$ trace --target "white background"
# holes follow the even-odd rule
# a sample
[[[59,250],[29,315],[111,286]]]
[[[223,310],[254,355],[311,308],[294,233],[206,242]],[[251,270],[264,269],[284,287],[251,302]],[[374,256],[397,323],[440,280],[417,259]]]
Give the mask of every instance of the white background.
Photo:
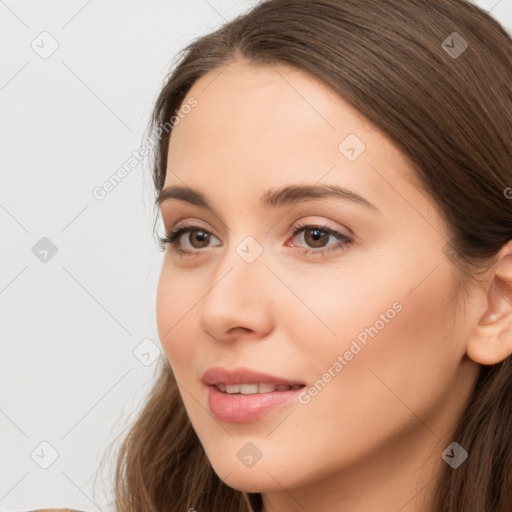
[[[162,1],[81,0],[45,2],[0,0],[0,150],[2,182],[0,189],[0,229],[3,245],[0,271],[1,343],[0,372],[0,510],[19,511],[49,507],[69,507],[89,511],[108,511],[100,482],[93,482],[104,449],[135,415],[154,378],[157,361],[146,367],[132,352],[144,340],[138,354],[159,346],[155,317],[155,295],[162,257],[152,234],[154,216],[152,181],[147,161],[137,166],[101,201],[92,196],[93,189],[103,184],[141,146],[151,107],[174,56],[189,42],[256,4],[256,0],[214,0]],[[475,1],[497,18],[512,34],[512,0]],[[43,263],[31,249],[46,236],[58,250]],[[40,443],[48,442],[59,455],[47,470],[39,466],[52,461],[52,449]],[[36,54],[51,50],[53,44],[59,47],[47,59]],[[109,480],[105,481],[106,491],[111,493]]]

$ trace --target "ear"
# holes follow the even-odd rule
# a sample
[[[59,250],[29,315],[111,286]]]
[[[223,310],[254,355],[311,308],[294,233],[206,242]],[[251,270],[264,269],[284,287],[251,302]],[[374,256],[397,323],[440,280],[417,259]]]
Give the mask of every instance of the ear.
[[[493,365],[502,361],[512,354],[512,243],[509,242],[500,252],[497,263],[492,266],[496,269],[487,290],[484,313],[480,317],[470,334],[467,345],[467,354],[469,358],[478,363],[485,365]]]

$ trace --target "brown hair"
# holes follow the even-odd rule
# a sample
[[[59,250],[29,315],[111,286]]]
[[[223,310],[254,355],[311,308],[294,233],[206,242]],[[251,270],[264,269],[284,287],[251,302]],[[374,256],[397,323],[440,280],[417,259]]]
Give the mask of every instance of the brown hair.
[[[418,184],[431,195],[450,232],[448,253],[463,276],[473,279],[512,237],[512,205],[505,192],[512,182],[512,40],[499,23],[479,8],[464,0],[266,0],[206,36],[200,37],[184,49],[156,101],[150,125],[151,130],[162,126],[177,114],[192,84],[205,73],[223,68],[238,59],[255,65],[288,64],[321,79],[395,142],[413,163]],[[263,511],[261,494],[240,492],[227,486],[214,472],[186,414],[176,382],[167,360],[163,360],[157,379],[139,415],[120,446],[115,473],[115,501],[118,512],[182,512],[193,508],[200,512]],[[435,512],[508,512],[512,509],[511,444],[512,404],[512,362],[510,357],[497,365],[483,366],[464,414],[453,437],[470,455],[455,471],[446,464],[435,488]],[[165,180],[170,131],[164,131],[155,150],[153,179],[157,195]],[[449,53],[459,35],[469,44],[461,54]]]

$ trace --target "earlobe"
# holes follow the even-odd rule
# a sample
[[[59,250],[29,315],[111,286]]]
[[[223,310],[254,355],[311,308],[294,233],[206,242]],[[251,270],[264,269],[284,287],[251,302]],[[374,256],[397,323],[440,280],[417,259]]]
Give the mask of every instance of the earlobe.
[[[468,357],[479,364],[488,365],[498,364],[512,354],[512,244],[508,244],[504,249],[503,255],[498,261],[496,270],[487,291],[486,309],[470,334],[467,345],[467,353]]]

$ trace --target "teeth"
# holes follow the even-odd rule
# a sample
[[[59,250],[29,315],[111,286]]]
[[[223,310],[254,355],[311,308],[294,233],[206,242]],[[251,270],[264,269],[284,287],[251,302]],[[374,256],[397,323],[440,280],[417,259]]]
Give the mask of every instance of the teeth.
[[[223,392],[230,394],[256,394],[267,393],[277,391],[285,391],[297,389],[303,387],[300,385],[295,385],[291,386],[287,385],[276,385],[268,383],[231,385],[220,383],[216,384],[216,388]]]
[[[258,386],[258,392],[261,393],[266,393],[275,391],[276,387],[275,385],[268,383],[260,383]]]
[[[258,384],[242,384],[238,387],[240,388],[240,393],[243,394],[253,394],[258,393]]]

